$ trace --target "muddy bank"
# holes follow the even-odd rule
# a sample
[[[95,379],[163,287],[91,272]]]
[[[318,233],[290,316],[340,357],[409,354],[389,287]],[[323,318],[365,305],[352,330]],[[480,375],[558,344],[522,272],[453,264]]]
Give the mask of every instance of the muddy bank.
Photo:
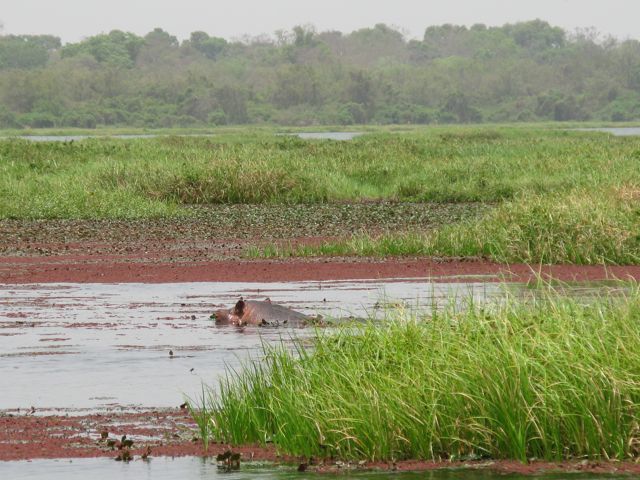
[[[149,457],[159,456],[214,456],[228,449],[229,445],[213,444],[205,451],[194,424],[186,408],[173,410],[153,410],[134,413],[108,413],[79,416],[44,416],[32,415],[28,412],[5,413],[0,416],[0,461],[64,458],[78,458],[117,457],[125,448],[136,458],[146,453]],[[247,459],[272,461],[280,458],[274,448],[246,446],[236,449]],[[120,448],[123,435],[134,443],[131,447]]]
[[[56,219],[42,220],[0,220],[0,255],[52,255],[92,251],[106,253],[121,253],[163,249],[177,251],[186,246],[192,249],[201,246],[202,254],[217,255],[233,255],[238,245],[259,240],[274,241],[282,240],[342,237],[358,232],[372,233],[386,231],[426,231],[435,227],[475,217],[491,207],[478,203],[456,204],[392,202],[360,202],[299,205],[218,205],[185,207],[182,211],[183,217],[121,220]]]
[[[286,281],[403,278],[430,278],[434,281],[505,281],[526,282],[539,276],[566,281],[593,281],[611,279],[631,279],[640,280],[640,266],[594,266],[558,265],[535,267],[524,265],[505,265],[479,260],[466,261],[429,259],[365,259],[343,258],[339,259],[243,260],[220,260],[200,259],[195,253],[191,259],[167,257],[163,252],[146,251],[142,257],[103,255],[61,255],[53,257],[0,257],[0,282],[9,284],[66,282],[81,283],[124,283],[129,282],[156,283],[225,281],[230,282],[273,282]]]
[[[489,207],[478,204],[444,204],[371,202],[354,204],[306,205],[226,205],[191,208],[187,218],[135,220],[0,220],[0,283],[47,283],[54,282],[99,283],[130,282],[156,283],[222,281],[233,282],[260,282],[431,277],[435,280],[456,281],[455,277],[488,281],[527,281],[537,274],[562,280],[640,279],[640,267],[585,267],[570,265],[547,266],[534,271],[527,265],[500,265],[480,259],[451,259],[399,258],[389,259],[339,258],[270,260],[250,261],[243,257],[249,247],[275,243],[286,245],[314,245],[346,237],[358,232],[376,233],[387,231],[427,232],[436,227],[479,215]]]
[[[528,475],[556,472],[574,472],[608,474],[640,474],[640,464],[629,462],[585,461],[549,462],[535,461],[524,464],[516,461],[496,460],[466,461],[441,461],[437,462],[410,460],[394,462],[345,462],[280,455],[275,447],[263,447],[251,445],[235,446],[224,444],[212,444],[205,450],[199,437],[196,427],[185,408],[172,410],[152,410],[133,413],[108,413],[77,416],[39,416],[26,412],[4,413],[0,418],[0,461],[48,459],[97,458],[103,457],[116,459],[125,450],[129,451],[134,461],[142,460],[144,455],[150,458],[167,456],[172,457],[188,456],[213,457],[228,450],[242,454],[242,462],[261,461],[290,464],[293,469],[300,468],[310,472],[331,473],[359,470],[406,471],[429,471],[441,469],[464,468],[494,471],[503,474],[523,474]],[[123,435],[134,442],[132,446],[120,448]]]
[[[464,469],[494,472],[501,475],[532,475],[569,473],[574,474],[580,473],[587,474],[611,474],[634,475],[640,474],[640,464],[632,462],[598,461],[581,460],[560,462],[549,462],[536,460],[526,463],[510,460],[449,461],[435,461],[405,460],[394,462],[368,462],[361,464],[352,464],[341,462],[328,462],[324,464],[310,467],[309,471],[334,474],[352,470],[371,470],[395,472],[416,472],[433,471],[449,469]]]

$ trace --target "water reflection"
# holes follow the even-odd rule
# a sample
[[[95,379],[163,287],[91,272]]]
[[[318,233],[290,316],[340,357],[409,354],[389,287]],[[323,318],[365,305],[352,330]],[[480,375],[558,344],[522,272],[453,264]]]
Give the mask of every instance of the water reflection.
[[[340,141],[346,141],[351,140],[357,137],[364,135],[364,132],[299,132],[301,133],[291,134],[303,139],[313,140],[320,139],[324,139]]]
[[[219,472],[215,462],[209,459],[193,458],[153,458],[148,463],[139,460],[128,463],[116,462],[111,459],[98,459],[46,460],[0,462],[0,478],[15,480],[34,480],[38,479],[57,480],[110,480],[116,478],[120,480],[136,480],[150,478],[157,480],[195,480],[206,479],[247,480],[254,479],[269,480],[307,479],[324,477],[313,473],[300,474],[290,467],[257,466],[243,465],[239,471],[225,473]],[[511,480],[529,480],[533,478],[539,480],[616,480],[631,477],[622,475],[547,474],[533,477],[529,476],[499,474],[486,471],[462,470],[446,470],[433,472],[405,473],[373,472],[365,473],[349,473],[347,477],[362,480],[494,480],[507,478]]]
[[[97,138],[108,139],[142,139],[162,137],[172,136],[187,137],[209,137],[214,135],[208,134],[181,134],[177,135],[173,134],[117,134],[113,135],[23,135],[11,137],[0,137],[0,140],[17,139],[27,140],[37,142],[63,142],[78,141]]]
[[[600,132],[609,133],[615,136],[640,136],[640,127],[598,127],[596,128],[578,128],[574,130],[578,131],[595,132]]]

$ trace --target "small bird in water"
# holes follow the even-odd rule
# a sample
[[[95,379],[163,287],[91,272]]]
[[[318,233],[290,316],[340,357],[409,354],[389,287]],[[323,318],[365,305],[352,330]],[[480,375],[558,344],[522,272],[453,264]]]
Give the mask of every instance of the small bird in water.
[[[117,461],[121,461],[128,462],[132,460],[133,458],[130,451],[126,449],[125,449],[114,459]]]
[[[233,453],[230,449],[221,454],[217,455],[216,459],[218,464],[218,467],[227,471],[234,470],[238,470],[240,466],[241,453]]]
[[[143,453],[142,452],[141,459],[146,461],[150,455],[151,453],[151,447],[149,446],[148,445]]]
[[[120,450],[121,450],[132,447],[134,442],[130,439],[129,438],[128,440],[126,435],[122,435],[120,442],[116,442],[115,446]]]

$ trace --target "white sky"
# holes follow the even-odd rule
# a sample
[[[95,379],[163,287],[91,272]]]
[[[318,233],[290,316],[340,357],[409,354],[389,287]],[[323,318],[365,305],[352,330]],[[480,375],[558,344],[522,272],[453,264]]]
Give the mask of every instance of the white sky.
[[[287,29],[299,24],[314,24],[319,32],[330,29],[345,32],[382,23],[402,28],[410,37],[421,38],[426,26],[450,23],[470,25],[476,23],[495,25],[539,18],[572,31],[577,28],[594,27],[603,34],[610,34],[619,38],[640,38],[640,0],[375,0],[32,0],[0,0],[0,21],[4,26],[4,34],[53,34],[62,38],[63,42],[72,42],[99,33],[119,29],[142,35],[159,26],[180,39],[188,38],[190,32],[198,30],[229,39],[239,38],[243,35],[271,34],[278,29]]]

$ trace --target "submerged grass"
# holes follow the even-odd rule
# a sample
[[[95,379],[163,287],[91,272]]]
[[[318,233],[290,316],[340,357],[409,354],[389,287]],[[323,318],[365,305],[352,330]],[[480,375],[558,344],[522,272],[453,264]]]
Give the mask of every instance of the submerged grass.
[[[421,319],[404,313],[387,323],[345,326],[335,331],[319,331],[311,348],[298,341],[293,352],[287,346],[264,347],[264,359],[244,365],[240,371],[231,371],[200,407],[198,419],[209,421],[210,439],[236,444],[274,442],[282,451],[292,454],[375,460],[469,458],[481,456],[525,461],[533,457],[551,460],[577,458],[637,459],[640,451],[640,294],[637,286],[623,299],[602,298],[586,305],[571,299],[556,297],[526,301],[510,300],[490,307],[470,304],[465,310],[438,312]]]

